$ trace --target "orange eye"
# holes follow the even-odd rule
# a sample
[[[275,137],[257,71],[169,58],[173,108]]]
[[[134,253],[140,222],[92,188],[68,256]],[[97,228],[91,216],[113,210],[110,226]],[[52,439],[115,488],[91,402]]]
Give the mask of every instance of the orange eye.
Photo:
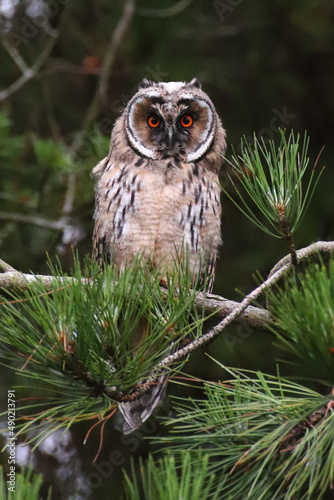
[[[188,128],[193,124],[193,118],[189,115],[185,115],[181,118],[180,122],[183,127]]]
[[[149,117],[147,122],[150,127],[152,128],[156,128],[160,125],[161,121],[160,120],[156,115],[153,115]]]

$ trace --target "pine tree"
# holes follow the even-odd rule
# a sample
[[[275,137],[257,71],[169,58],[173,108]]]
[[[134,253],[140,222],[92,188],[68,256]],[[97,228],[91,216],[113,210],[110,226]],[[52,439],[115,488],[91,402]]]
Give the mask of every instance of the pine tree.
[[[221,301],[190,287],[189,270],[186,264],[178,265],[167,277],[166,287],[160,287],[159,270],[147,269],[140,256],[119,276],[110,265],[103,274],[87,257],[82,264],[76,255],[72,276],[65,275],[60,265],[52,266],[50,276],[23,275],[1,260],[1,285],[7,292],[1,303],[0,326],[3,364],[21,374],[27,385],[20,392],[30,394],[29,400],[22,400],[16,436],[29,434],[31,443],[37,446],[48,435],[58,429],[67,430],[76,422],[97,418],[102,431],[121,403],[142,394],[151,384],[158,383],[161,373],[168,371],[170,379],[176,380],[192,352],[216,338],[235,320],[261,323],[273,336],[280,347],[288,352],[290,361],[299,364],[301,379],[298,383],[280,376],[278,363],[276,376],[221,366],[222,380],[216,381],[182,378],[185,394],[187,385],[202,388],[203,397],[191,400],[186,396],[173,399],[174,416],[163,419],[169,435],[155,439],[161,455],[133,465],[132,475],[125,474],[125,499],[194,499],[198,498],[321,499],[333,488],[334,452],[333,388],[334,384],[334,275],[334,242],[318,242],[296,252],[293,236],[308,206],[320,176],[316,163],[309,174],[308,139],[305,135],[301,145],[299,136],[281,131],[281,141],[277,148],[272,140],[268,144],[255,138],[252,143],[244,140],[241,153],[230,160],[230,176],[238,197],[227,194],[249,219],[269,235],[287,240],[290,254],[275,266],[269,276],[239,303]],[[133,340],[143,317],[148,323],[148,335],[138,343]],[[206,333],[202,330],[206,319],[221,315],[223,319]],[[268,308],[255,307],[250,304],[265,295]]]

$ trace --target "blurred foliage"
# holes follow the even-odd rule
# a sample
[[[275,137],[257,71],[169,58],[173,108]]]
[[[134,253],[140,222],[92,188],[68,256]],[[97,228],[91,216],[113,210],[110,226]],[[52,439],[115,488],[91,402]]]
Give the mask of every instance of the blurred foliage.
[[[334,100],[331,85],[334,75],[333,43],[334,39],[334,4],[329,0],[309,0],[293,3],[286,1],[228,2],[196,0],[176,15],[164,17],[154,16],[154,11],[171,7],[173,2],[165,0],[157,4],[151,0],[137,0],[135,15],[118,52],[108,82],[108,98],[102,103],[96,125],[85,133],[80,145],[74,153],[73,146],[96,88],[98,73],[110,36],[120,17],[124,4],[120,1],[55,2],[46,26],[25,12],[26,1],[18,4],[16,17],[5,23],[8,37],[28,64],[32,64],[45,45],[51,28],[59,28],[59,38],[50,56],[38,76],[1,104],[12,122],[10,149],[15,151],[1,168],[0,189],[1,211],[18,211],[43,215],[49,219],[57,219],[62,213],[67,186],[66,171],[76,171],[76,194],[71,216],[86,229],[86,237],[79,243],[84,252],[90,252],[93,204],[93,183],[89,174],[92,168],[108,151],[108,139],[113,123],[143,77],[166,80],[189,80],[196,75],[214,102],[228,132],[228,140],[238,149],[241,135],[261,137],[265,140],[279,138],[277,127],[293,127],[296,132],[307,130],[311,137],[310,154],[315,158],[322,146],[326,146],[322,161],[326,163],[333,156]],[[4,259],[9,257],[13,265],[24,269],[45,270],[45,251],[54,256],[62,236],[61,231],[4,223],[0,235],[1,252]],[[334,193],[328,193],[324,184],[321,192],[326,195],[326,203],[321,203],[321,194],[306,222],[308,237],[327,239],[333,232],[331,221],[334,205]],[[245,221],[239,235],[231,237],[238,215],[226,205],[223,232],[226,240],[225,257],[229,262],[238,248],[243,247],[243,233],[247,235],[250,255],[257,253],[256,229],[253,234]],[[4,48],[0,47],[1,64],[0,77],[3,88],[7,87],[19,77],[19,71]],[[64,250],[63,264],[70,267],[71,253]],[[332,168],[326,172],[326,184],[333,182]],[[246,274],[253,271],[251,255],[249,264],[245,261]],[[228,264],[224,281],[229,284],[231,266]],[[41,1],[42,12],[47,12],[47,2]],[[13,141],[16,135],[20,137],[20,148]],[[227,187],[228,181],[223,174],[222,183]],[[27,253],[22,267],[21,254]],[[271,260],[264,256],[264,267]],[[321,208],[322,218],[315,216]],[[95,147],[97,139],[102,147]],[[66,8],[66,16],[60,16]],[[218,287],[221,282],[218,272]]]
[[[11,163],[16,162],[23,153],[24,143],[23,137],[17,136],[12,135],[11,130],[11,123],[6,113],[2,112],[0,115],[0,158],[4,168],[10,168]]]
[[[140,253],[136,259],[119,274],[115,267],[107,266],[102,274],[99,265],[87,258],[82,269],[79,260],[75,256],[75,266],[71,277],[64,278],[64,272],[61,267],[52,270],[54,277],[50,291],[41,280],[30,287],[24,296],[11,294],[10,300],[1,301],[0,333],[1,345],[0,361],[2,365],[15,371],[19,368],[21,381],[26,383],[26,391],[22,390],[21,399],[29,402],[19,405],[16,412],[23,417],[16,418],[16,437],[34,430],[34,437],[28,441],[39,443],[53,431],[64,428],[68,430],[74,422],[98,419],[102,422],[108,420],[115,412],[120,397],[132,393],[134,387],[140,387],[151,376],[159,362],[181,346],[184,339],[193,340],[201,336],[204,319],[199,316],[194,304],[197,294],[196,289],[191,289],[191,276],[188,264],[181,261],[165,275],[163,265],[153,270]],[[185,360],[181,359],[163,372],[171,376],[183,366]],[[162,272],[166,283],[166,289],[162,289],[160,283]]]
[[[332,486],[334,470],[334,448],[333,441],[334,413],[330,411],[331,397],[322,395],[301,385],[283,379],[280,375],[270,376],[263,373],[223,367],[223,379],[216,382],[203,382],[204,395],[200,398],[175,397],[176,417],[166,419],[166,424],[173,427],[168,437],[155,439],[164,454],[172,454],[178,465],[191,456],[192,470],[188,473],[194,481],[206,474],[205,482],[212,483],[211,489],[205,498],[214,498],[215,491],[219,490],[219,499],[238,500],[242,498],[265,500],[273,499],[282,500],[320,500]],[[141,472],[141,480],[145,492],[144,499],[153,500],[154,496],[148,493],[148,476],[153,473],[152,461],[148,460],[146,473]],[[188,385],[196,385],[201,381],[189,379]],[[133,485],[138,483],[133,473]],[[178,500],[177,495],[171,495],[172,500]],[[170,469],[166,460],[166,470]],[[185,495],[185,500],[193,498]],[[136,499],[141,496],[128,497]]]
[[[6,490],[8,490],[8,500],[40,500],[43,498],[40,490],[42,489],[43,479],[42,475],[37,475],[33,474],[31,468],[23,469],[19,472],[15,471],[15,485],[14,487],[7,484],[7,480],[4,480],[2,468],[0,466],[0,490],[2,498],[6,498]],[[51,488],[50,488],[47,495],[46,500],[51,500]],[[9,491],[9,487],[14,488]]]
[[[59,35],[53,50],[36,76],[0,104],[0,257],[21,271],[47,272],[46,251],[52,259],[58,254],[63,268],[68,272],[73,264],[71,242],[83,253],[91,253],[92,216],[94,208],[93,182],[90,176],[92,167],[108,153],[111,126],[143,77],[159,80],[189,80],[196,75],[214,103],[227,131],[229,144],[233,144],[236,152],[240,152],[240,138],[244,135],[252,142],[254,133],[258,140],[280,142],[279,128],[293,129],[303,137],[305,129],[310,137],[309,156],[315,159],[324,144],[325,148],[319,166],[328,165],[317,188],[311,207],[300,226],[296,239],[297,248],[318,239],[333,239],[334,171],[331,164],[334,153],[334,96],[332,88],[334,77],[334,4],[332,0],[261,0],[247,1],[194,0],[174,15],[169,8],[182,3],[175,0],[137,0],[135,16],[117,53],[109,76],[107,98],[101,102],[97,118],[86,131],[82,131],[87,111],[95,93],[106,46],[120,18],[125,1],[91,0],[84,1],[24,0],[15,2],[15,13],[1,11],[0,24],[3,33],[29,66],[34,64],[55,29]],[[258,268],[264,275],[287,250],[284,244],[261,233],[223,196],[223,246],[214,290],[228,297],[240,299],[235,289],[247,291],[254,285],[252,275]],[[226,337],[216,341],[208,350],[227,365],[274,372],[277,352],[268,333],[250,331],[233,326]],[[120,442],[118,431],[106,427],[107,439],[121,453],[126,466],[128,456],[135,452],[143,454],[148,450],[139,438],[131,437],[126,443]],[[0,82],[3,90],[20,78],[21,71],[0,42]],[[209,365],[203,353],[198,352],[189,363],[192,373],[207,377],[219,377],[216,366]],[[81,230],[79,238],[66,237],[62,230],[53,228],[47,223],[62,220]],[[80,455],[90,474],[97,473],[91,462],[97,447],[89,443]],[[99,487],[88,474],[94,497],[110,493],[110,481],[104,480]],[[116,497],[120,490],[118,479],[120,468],[115,467],[112,484]],[[13,386],[13,375],[4,369],[1,383]],[[221,185],[233,193],[226,173],[222,172]],[[101,464],[109,460],[109,447],[101,452]],[[17,214],[29,217],[24,223],[14,220]],[[85,427],[77,437],[80,444],[87,431]],[[5,390],[0,395],[3,408]],[[42,218],[44,225],[38,224],[37,218]]]
[[[277,337],[278,343],[283,349],[293,354],[294,362],[306,368],[308,376],[333,388],[334,383],[334,333],[333,329],[334,319],[334,261],[330,260],[328,266],[316,264],[305,271],[305,276],[296,275],[286,282],[283,289],[276,294],[269,294],[270,305],[274,320],[273,331]]]
[[[213,500],[217,500],[221,492],[220,486],[215,484],[215,475],[208,472],[208,455],[199,458],[200,468],[189,453],[184,453],[181,458],[178,464],[172,455],[167,456],[155,463],[150,455],[145,467],[142,460],[140,462],[140,468],[141,476],[139,482],[136,477],[136,467],[132,468],[132,482],[127,474],[125,475],[126,487],[125,499],[130,500],[139,500],[144,497],[147,500],[155,500],[158,498],[161,500],[202,500],[210,497]]]

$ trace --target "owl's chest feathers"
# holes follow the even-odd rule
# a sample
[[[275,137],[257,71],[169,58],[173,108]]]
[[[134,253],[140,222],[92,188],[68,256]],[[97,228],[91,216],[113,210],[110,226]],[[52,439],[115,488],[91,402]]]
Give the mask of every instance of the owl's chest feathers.
[[[210,239],[210,244],[218,245],[220,241],[220,208],[219,191],[216,174],[199,169],[195,164],[183,164],[182,168],[171,165],[165,165],[163,176],[161,171],[145,169],[129,169],[126,165],[115,171],[105,172],[105,178],[103,183],[105,187],[102,203],[104,208],[106,231],[111,233],[111,245],[126,253],[128,248],[133,254],[144,248],[149,252],[154,252],[160,257],[169,252],[173,253],[176,247],[180,247],[183,243],[188,244],[193,251],[198,252],[203,245],[208,246]]]

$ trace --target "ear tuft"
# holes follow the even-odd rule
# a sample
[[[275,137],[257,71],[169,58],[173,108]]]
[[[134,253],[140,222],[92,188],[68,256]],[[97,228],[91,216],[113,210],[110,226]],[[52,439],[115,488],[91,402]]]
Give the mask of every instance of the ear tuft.
[[[153,85],[154,85],[152,81],[148,79],[144,78],[140,83],[138,86],[138,90],[145,88],[147,88]]]
[[[189,85],[201,89],[201,85],[198,79],[197,78],[194,78],[190,81]]]

